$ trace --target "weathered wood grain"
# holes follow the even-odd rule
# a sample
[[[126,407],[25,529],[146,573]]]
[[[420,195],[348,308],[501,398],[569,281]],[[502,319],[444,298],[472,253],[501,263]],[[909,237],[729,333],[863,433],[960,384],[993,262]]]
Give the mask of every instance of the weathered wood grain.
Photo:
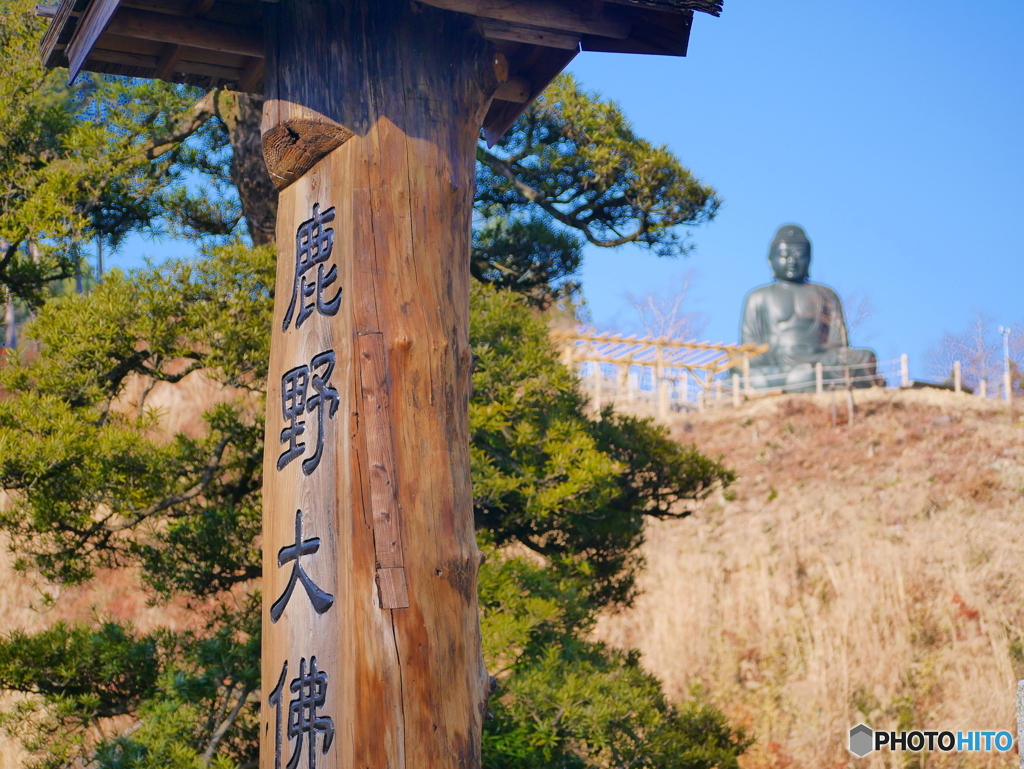
[[[353,136],[353,132],[328,117],[295,103],[276,99],[269,99],[265,102],[262,132],[262,151],[272,180],[278,189],[283,189],[305,173],[324,157]]]
[[[540,27],[486,19],[481,19],[478,23],[484,37],[490,40],[503,40],[569,50],[578,50],[581,39],[580,34],[570,34]]]
[[[480,18],[523,24],[579,34],[588,34],[620,39],[628,38],[631,24],[627,19],[612,12],[585,13],[580,11],[573,5],[555,0],[419,0],[428,5],[471,15]]]
[[[402,605],[396,605],[398,592],[405,594],[404,566],[399,504],[397,498],[397,482],[393,441],[388,401],[388,379],[382,333],[372,332],[357,336],[356,348],[359,361],[362,431],[365,441],[377,569],[390,572],[385,577],[388,585],[397,585],[394,590],[385,589],[384,582],[379,582],[382,608],[407,608],[408,602],[407,595]]]
[[[488,678],[481,657],[476,587],[479,552],[475,544],[469,476],[468,393],[470,354],[468,339],[469,252],[476,139],[483,114],[498,84],[494,51],[469,18],[398,0],[351,0],[341,12],[332,0],[283,0],[266,8],[268,27],[264,137],[289,128],[288,122],[301,113],[346,130],[348,137],[285,185],[280,197],[278,278],[268,408],[264,546],[268,604],[287,588],[288,570],[278,566],[278,553],[294,541],[296,509],[310,513],[310,536],[320,536],[320,551],[310,556],[310,577],[335,597],[332,608],[318,615],[299,587],[277,624],[265,613],[263,674],[269,692],[288,659],[290,668],[315,654],[329,681],[321,714],[332,718],[336,736],[327,752],[315,756],[318,769],[468,769],[479,766],[481,732]],[[320,467],[307,477],[296,460],[277,471],[284,420],[281,377],[328,347],[337,354],[332,381],[341,399]],[[313,313],[300,328],[283,324],[295,283],[298,226],[312,216],[314,202],[321,213],[333,207],[333,265],[344,293],[336,316]],[[275,706],[264,698],[261,767],[274,769]],[[284,739],[282,759],[287,762],[295,743]]]
[[[495,98],[524,105],[530,98],[531,90],[531,84],[526,78],[520,77],[510,77],[507,81],[500,84],[495,92]]]
[[[75,36],[68,46],[67,54],[69,65],[70,77],[72,81],[78,76],[93,46],[107,27],[118,8],[120,0],[93,0],[87,8],[79,21]]]
[[[249,27],[195,18],[190,18],[129,8],[120,8],[106,27],[112,33],[125,36],[196,47],[207,50],[241,54],[245,56],[263,57],[263,44],[259,31]],[[75,46],[80,38],[76,36]]]

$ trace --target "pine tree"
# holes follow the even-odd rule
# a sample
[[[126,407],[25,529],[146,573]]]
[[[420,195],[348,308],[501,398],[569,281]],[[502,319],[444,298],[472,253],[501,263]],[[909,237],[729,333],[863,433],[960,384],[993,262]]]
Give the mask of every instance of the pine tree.
[[[0,719],[43,767],[251,767],[256,760],[259,695],[259,548],[265,391],[275,258],[271,237],[277,194],[257,172],[259,100],[215,90],[205,94],[179,86],[98,77],[70,90],[27,58],[0,62],[23,83],[3,93],[12,140],[0,146],[0,168],[22,169],[29,181],[0,202],[0,233],[8,245],[0,281],[13,295],[40,308],[24,330],[37,349],[0,367],[0,485],[11,498],[0,519],[22,570],[61,586],[89,584],[101,569],[130,569],[154,602],[189,602],[197,616],[193,629],[142,632],[104,616],[0,639],[0,688],[25,695]],[[673,706],[633,655],[586,640],[600,610],[632,601],[645,516],[682,517],[690,504],[732,480],[731,472],[693,447],[679,446],[651,422],[605,412],[599,421],[588,416],[574,374],[559,363],[537,309],[571,292],[582,238],[608,245],[626,238],[668,255],[685,249],[672,228],[712,217],[718,200],[666,151],[635,138],[618,109],[583,92],[566,77],[521,119],[495,153],[482,149],[471,341],[477,358],[470,414],[475,517],[486,560],[479,577],[485,657],[498,682],[485,735],[485,761],[489,767],[597,766],[732,767],[748,740],[708,704]],[[89,292],[48,297],[47,283],[79,269],[81,242],[99,236],[112,245],[129,232],[163,229],[190,233],[206,243],[198,256],[125,275],[115,269]],[[138,382],[178,382],[201,375],[232,396],[205,411],[202,436],[165,435]],[[2,11],[0,37],[30,52],[39,29],[20,0]],[[25,147],[38,147],[37,162],[24,164]],[[29,242],[43,249],[30,259]]]

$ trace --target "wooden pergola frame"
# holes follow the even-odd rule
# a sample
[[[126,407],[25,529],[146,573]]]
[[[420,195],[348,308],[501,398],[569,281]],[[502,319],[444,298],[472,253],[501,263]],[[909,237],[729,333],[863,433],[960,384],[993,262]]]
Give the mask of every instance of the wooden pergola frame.
[[[659,416],[667,417],[667,405],[663,382],[679,378],[665,373],[670,369],[688,371],[701,387],[706,397],[710,396],[714,380],[718,374],[739,366],[746,367],[750,360],[768,351],[769,345],[713,343],[664,337],[625,335],[609,332],[600,332],[584,326],[571,331],[556,332],[553,337],[563,350],[563,361],[569,365],[579,362],[607,363],[624,367],[624,376],[628,376],[629,368],[635,365],[654,368]]]

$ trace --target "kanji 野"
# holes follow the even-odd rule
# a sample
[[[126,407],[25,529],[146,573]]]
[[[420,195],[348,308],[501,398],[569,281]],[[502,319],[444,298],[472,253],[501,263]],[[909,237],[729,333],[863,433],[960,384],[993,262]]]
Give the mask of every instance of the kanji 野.
[[[280,549],[278,556],[278,566],[283,567],[289,562],[294,562],[287,586],[279,598],[271,606],[270,613],[273,624],[279,620],[291,597],[297,582],[301,582],[317,614],[323,614],[333,606],[334,597],[317,586],[308,575],[300,562],[302,556],[315,554],[320,549],[320,537],[315,537],[303,540],[302,535],[302,511],[297,509],[295,521],[295,542]]]
[[[296,236],[296,263],[291,300],[284,317],[282,331],[287,330],[295,313],[295,327],[299,328],[302,324],[315,310],[326,316],[334,316],[339,310],[343,288],[339,287],[333,298],[325,299],[325,291],[337,280],[337,268],[333,264],[325,272],[325,263],[333,252],[334,233],[332,228],[323,226],[335,220],[335,208],[331,207],[321,213],[317,202],[313,207],[313,216],[299,226]],[[316,266],[316,278],[311,280],[305,275]]]
[[[305,433],[305,421],[301,418],[306,413],[317,412],[317,440],[314,454],[302,461],[302,472],[308,476],[317,468],[322,457],[324,444],[325,412],[328,419],[333,419],[340,403],[338,391],[329,383],[337,360],[334,351],[326,351],[315,356],[309,365],[302,365],[289,370],[282,376],[282,412],[286,425],[280,435],[280,444],[287,444],[287,448],[278,458],[277,469],[281,470],[293,460],[305,452],[306,444],[297,439]]]
[[[305,743],[307,751],[307,769],[316,769],[316,746],[318,733],[323,736],[320,754],[326,754],[333,741],[335,730],[332,717],[320,715],[319,710],[325,706],[328,681],[327,673],[318,670],[316,656],[311,656],[307,672],[305,657],[300,659],[299,675],[290,682],[289,691],[295,695],[288,703],[287,724],[286,734],[289,742],[296,741],[286,769],[297,769]],[[276,686],[268,698],[268,703],[276,710],[275,769],[280,769],[282,754],[281,725],[281,715],[288,664],[286,659]]]

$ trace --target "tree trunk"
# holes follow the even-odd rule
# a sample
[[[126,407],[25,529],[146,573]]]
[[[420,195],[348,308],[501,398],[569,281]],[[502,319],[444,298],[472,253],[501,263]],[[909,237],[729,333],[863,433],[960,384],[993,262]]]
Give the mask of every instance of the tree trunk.
[[[252,242],[257,246],[274,242],[278,202],[278,191],[271,180],[263,157],[260,127],[262,115],[263,99],[239,92],[220,92],[216,101],[216,112],[227,128],[233,152],[231,167],[231,177],[238,191],[243,212]]]
[[[493,51],[467,17],[401,0],[283,0],[267,6],[267,86],[262,139],[271,177],[282,188],[278,224],[279,257],[269,386],[264,498],[264,576],[262,769],[386,769],[468,769],[478,767],[487,678],[481,655],[476,587],[479,556],[474,537],[469,469],[468,401],[471,356],[468,341],[469,256],[476,139],[496,81]]]

